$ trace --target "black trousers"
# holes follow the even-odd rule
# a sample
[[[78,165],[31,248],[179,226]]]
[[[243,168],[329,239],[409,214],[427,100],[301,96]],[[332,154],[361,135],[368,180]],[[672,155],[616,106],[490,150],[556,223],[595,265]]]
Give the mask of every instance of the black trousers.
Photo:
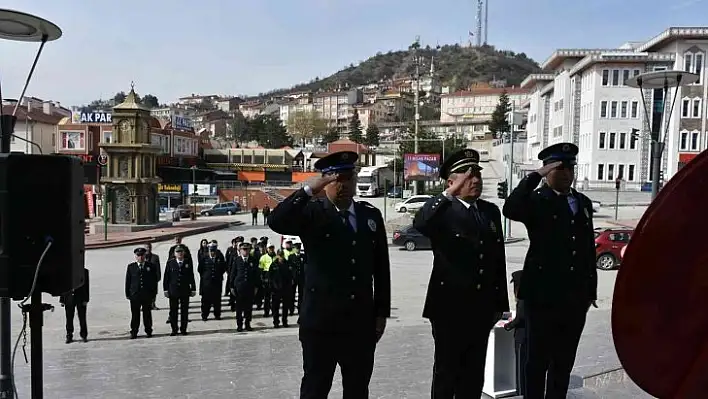
[[[185,296],[176,297],[170,296],[169,299],[169,318],[172,331],[174,332],[178,331],[178,312],[179,314],[179,330],[183,332],[187,330],[188,323],[189,303],[190,298],[188,294]]]
[[[303,363],[304,375],[301,382],[300,399],[327,399],[332,383],[337,364],[339,364],[342,376],[343,394],[343,399],[367,399],[369,395],[369,385],[373,369],[376,344],[375,328],[372,324],[370,333],[361,331],[329,332],[300,328],[299,335],[303,352]]]
[[[206,320],[211,312],[212,308],[213,308],[214,317],[218,319],[221,317],[221,308],[222,304],[220,286],[218,290],[211,290],[214,292],[204,292],[201,297],[201,316],[203,320]]]
[[[75,303],[73,299],[66,300],[65,306],[66,324],[66,331],[67,337],[72,337],[74,332],[74,319],[75,313],[78,313],[78,317],[80,326],[80,338],[86,338],[88,334],[87,327],[87,322],[86,318],[87,310],[87,306],[82,303]]]
[[[281,315],[282,317],[282,324],[288,324],[288,316],[293,304],[292,299],[293,295],[291,286],[286,288],[272,292],[272,312],[274,325],[279,325],[281,322]]]
[[[584,327],[589,306],[561,304],[546,306],[535,306],[527,302],[525,310],[527,355],[525,371],[526,381],[524,399],[566,399],[571,372],[573,367],[580,338]]]
[[[271,308],[271,291],[269,282],[265,281],[258,290],[256,299],[256,303],[260,309],[261,305],[264,309],[264,313],[266,316],[270,314]]]
[[[131,329],[131,334],[137,335],[140,325],[140,318],[142,313],[144,328],[146,334],[152,334],[153,329],[152,310],[152,298],[146,299],[136,299],[130,300],[131,312],[131,321],[130,325]]]
[[[474,317],[474,322],[461,323],[459,319],[449,319],[431,320],[432,330],[435,345],[433,375],[431,394],[431,399],[476,398],[481,398],[484,381],[484,370],[489,336],[495,322],[493,313],[489,311],[488,315],[484,314]]]
[[[258,223],[257,218],[257,214],[252,214],[252,225],[257,225]]]
[[[242,288],[237,291],[236,306],[236,313],[237,327],[243,327],[243,323],[245,319],[246,324],[250,324],[252,318],[252,314],[254,299],[254,293],[255,289],[250,289]]]
[[[516,366],[516,372],[517,394],[520,395],[524,395],[526,391],[525,388],[526,383],[525,372],[527,346],[525,341],[525,337],[516,337],[515,342]],[[514,333],[525,334],[525,330],[518,331],[518,328]]]
[[[297,283],[297,306],[298,314],[300,313],[301,305],[303,301],[304,289],[304,281],[301,281]]]

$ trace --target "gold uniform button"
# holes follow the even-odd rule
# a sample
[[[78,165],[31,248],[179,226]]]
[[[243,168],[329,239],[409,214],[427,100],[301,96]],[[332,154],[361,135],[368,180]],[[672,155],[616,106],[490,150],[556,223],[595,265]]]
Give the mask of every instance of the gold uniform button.
[[[352,281],[355,281],[356,280],[356,276],[352,276]]]
[[[351,259],[351,263],[354,264],[356,263],[355,259]]]
[[[352,245],[355,246],[356,245],[356,241],[352,241]]]
[[[482,254],[480,254],[479,257],[479,259],[483,259],[484,255]]]
[[[481,239],[479,242],[480,245],[483,245],[484,243]]]
[[[570,269],[572,272],[574,269],[574,267],[571,266]]]
[[[571,220],[570,224],[571,223],[572,226],[574,224],[574,220]]]
[[[576,255],[576,251],[572,251],[572,255]]]
[[[441,286],[444,285],[444,281],[441,281],[440,284]]]
[[[482,269],[480,269],[479,272],[480,275],[483,274],[484,270]]]
[[[557,219],[557,215],[553,215],[553,219]]]
[[[481,288],[481,284],[478,284],[476,288],[478,289],[476,290],[480,290]]]
[[[351,300],[354,300],[355,299],[355,295],[353,293],[350,297]]]
[[[574,236],[571,237],[573,241],[577,238]]]

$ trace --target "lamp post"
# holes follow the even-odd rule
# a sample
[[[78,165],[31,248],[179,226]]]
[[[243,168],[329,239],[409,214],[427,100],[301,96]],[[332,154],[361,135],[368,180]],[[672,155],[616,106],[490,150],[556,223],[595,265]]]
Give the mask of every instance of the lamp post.
[[[665,70],[644,73],[633,77],[624,82],[628,86],[640,89],[644,112],[645,122],[644,126],[649,126],[650,116],[646,101],[644,94],[644,89],[658,89],[663,90],[663,98],[661,104],[659,121],[655,126],[651,126],[651,160],[652,182],[652,200],[657,196],[659,189],[661,164],[661,160],[663,153],[672,115],[679,89],[682,86],[698,82],[699,75],[689,72],[673,70]],[[669,110],[668,117],[666,114],[666,100],[670,87],[675,87]],[[656,108],[652,106],[652,111]],[[662,126],[664,129],[662,133]]]
[[[458,118],[462,117],[466,114],[462,113],[457,114],[455,113],[445,112],[445,114],[453,118],[455,123],[455,135],[453,136],[454,140],[454,145],[456,148],[456,140],[459,133],[460,133],[459,120]]]
[[[62,35],[61,29],[53,23],[42,18],[12,10],[0,9],[0,39],[15,41],[38,42],[40,45],[12,115],[3,115],[2,108],[2,91],[0,87],[0,152],[9,153],[11,149],[11,140],[16,120],[16,113],[23,99],[45,44],[50,41],[58,40]],[[36,287],[31,294],[30,323],[31,333],[31,398],[36,399],[41,399],[43,395],[42,366],[42,329],[43,317],[41,287]],[[11,299],[3,296],[0,300],[0,398],[12,398],[16,396],[14,382],[11,346]],[[4,236],[0,241],[4,244],[7,240]],[[0,278],[8,280],[8,275],[4,275]]]
[[[193,165],[190,169],[192,170],[192,176],[193,192],[191,198],[193,209],[191,220],[196,220],[197,211],[195,198],[197,194],[196,175],[196,171],[197,167]]]

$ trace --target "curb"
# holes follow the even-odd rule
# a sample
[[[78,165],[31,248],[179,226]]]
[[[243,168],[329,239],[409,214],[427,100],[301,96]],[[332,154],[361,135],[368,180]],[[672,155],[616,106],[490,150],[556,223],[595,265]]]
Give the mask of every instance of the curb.
[[[85,250],[113,248],[131,245],[167,241],[175,237],[176,233],[169,233],[146,237],[110,242],[102,242],[85,245]],[[226,222],[191,230],[189,230],[179,234],[183,236],[190,236],[223,229],[230,227],[241,226],[246,223],[237,220],[236,222]]]
[[[617,205],[620,207],[635,207],[644,206],[648,206],[651,204],[648,202],[644,203],[621,203]],[[600,207],[603,208],[615,208],[615,204],[601,204]]]

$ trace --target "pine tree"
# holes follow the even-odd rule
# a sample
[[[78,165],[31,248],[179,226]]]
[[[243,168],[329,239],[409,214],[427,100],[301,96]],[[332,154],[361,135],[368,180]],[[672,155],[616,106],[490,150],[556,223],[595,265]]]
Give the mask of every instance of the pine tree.
[[[368,126],[366,130],[366,134],[364,142],[366,145],[370,147],[379,145],[380,138],[379,135],[380,133],[378,127],[373,123]]]
[[[507,119],[507,114],[511,109],[509,98],[506,92],[504,92],[499,96],[499,101],[494,111],[493,111],[489,125],[489,129],[495,138],[500,138],[502,134],[509,132],[511,127]]]
[[[339,131],[335,128],[330,128],[322,137],[321,144],[324,145],[336,141],[340,139],[340,135]]]
[[[362,143],[363,139],[361,121],[360,121],[358,112],[355,108],[352,118],[349,122],[349,140],[350,140],[356,143]]]

